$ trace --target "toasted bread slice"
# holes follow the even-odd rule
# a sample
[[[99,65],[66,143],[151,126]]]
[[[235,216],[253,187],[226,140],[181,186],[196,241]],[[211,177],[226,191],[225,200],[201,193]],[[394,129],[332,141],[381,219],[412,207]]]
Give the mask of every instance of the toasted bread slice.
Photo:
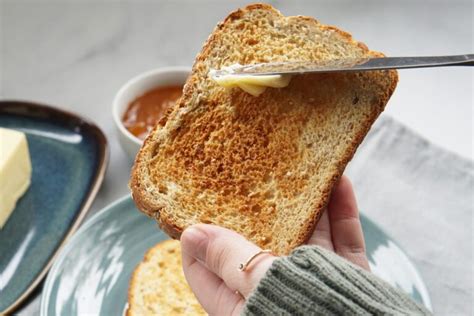
[[[179,241],[173,240],[168,240],[159,243],[147,251],[142,262],[136,268],[130,281],[127,315],[132,316],[157,315],[207,315],[193,294],[186,281],[182,270],[181,259],[181,250]]]
[[[208,71],[237,63],[248,64],[266,62],[316,60],[384,55],[368,50],[364,44],[354,41],[350,35],[334,27],[320,24],[312,18],[300,16],[285,17],[269,5],[255,4],[233,12],[216,27],[197,57],[181,98],[166,119],[159,123],[144,142],[133,167],[130,185],[133,197],[139,209],[157,220],[163,230],[176,239],[186,227],[196,223],[211,223],[237,231],[261,247],[270,248],[277,254],[285,254],[308,239],[328,201],[333,186],[339,178],[374,121],[383,110],[397,84],[397,71],[383,71],[355,73],[310,74],[295,76],[286,88],[269,88],[257,98],[237,88],[222,88],[209,78]]]

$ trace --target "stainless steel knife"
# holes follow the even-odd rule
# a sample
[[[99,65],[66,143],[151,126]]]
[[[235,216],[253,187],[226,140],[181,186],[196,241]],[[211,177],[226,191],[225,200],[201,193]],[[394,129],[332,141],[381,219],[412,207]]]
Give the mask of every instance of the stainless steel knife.
[[[397,57],[368,58],[348,59],[340,59],[326,60],[313,62],[301,61],[266,63],[247,65],[236,65],[218,70],[216,70],[211,74],[215,78],[227,75],[253,75],[257,76],[266,75],[297,74],[324,72],[348,72],[377,70],[396,69],[418,68],[433,67],[460,66],[474,66],[474,54],[467,54],[463,55],[439,56]]]

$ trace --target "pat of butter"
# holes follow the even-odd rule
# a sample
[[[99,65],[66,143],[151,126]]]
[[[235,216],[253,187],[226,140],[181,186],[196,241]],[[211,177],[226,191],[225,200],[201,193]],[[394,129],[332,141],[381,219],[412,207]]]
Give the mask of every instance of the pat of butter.
[[[32,168],[28,148],[27,141],[24,133],[10,129],[0,128],[0,229],[3,227],[14,209],[17,201],[26,191],[30,185]]]
[[[221,86],[226,87],[238,87],[250,94],[254,96],[258,96],[264,92],[267,87],[276,88],[283,88],[289,85],[291,79],[291,75],[249,75],[233,74],[233,68],[241,65],[238,64],[222,68],[227,71],[228,74],[217,76],[215,76],[215,71],[213,70],[210,71],[210,75],[211,79]]]

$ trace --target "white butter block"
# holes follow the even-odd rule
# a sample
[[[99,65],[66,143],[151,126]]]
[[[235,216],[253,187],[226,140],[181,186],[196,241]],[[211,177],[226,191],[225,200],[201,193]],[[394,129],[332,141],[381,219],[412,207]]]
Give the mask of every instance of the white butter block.
[[[32,168],[29,153],[27,141],[24,133],[6,128],[0,128],[0,230],[4,225],[13,211],[18,200],[26,191],[30,185]]]

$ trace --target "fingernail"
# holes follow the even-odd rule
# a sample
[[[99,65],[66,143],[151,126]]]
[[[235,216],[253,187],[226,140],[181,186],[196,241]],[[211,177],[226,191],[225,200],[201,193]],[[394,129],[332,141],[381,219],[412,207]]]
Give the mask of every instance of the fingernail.
[[[209,240],[207,234],[200,229],[195,227],[190,227],[184,231],[183,236],[182,235],[184,245],[188,253],[193,257],[199,261],[205,262],[207,249]]]

